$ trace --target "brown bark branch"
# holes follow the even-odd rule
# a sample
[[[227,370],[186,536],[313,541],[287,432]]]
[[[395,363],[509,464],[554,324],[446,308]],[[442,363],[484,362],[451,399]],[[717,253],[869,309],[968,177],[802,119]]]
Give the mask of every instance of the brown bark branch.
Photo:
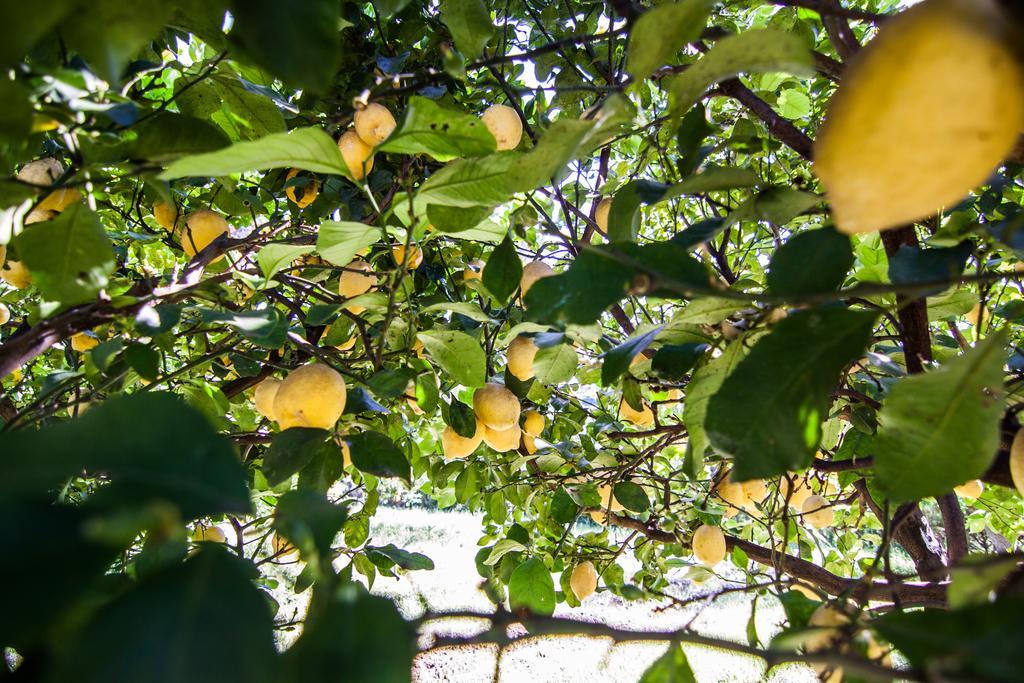
[[[795,151],[805,159],[810,160],[812,156],[813,142],[809,136],[800,130],[788,120],[781,116],[766,102],[736,79],[729,79],[718,84],[718,92],[737,100],[764,122],[772,135]]]
[[[942,583],[912,582],[894,583],[842,578],[813,563],[798,557],[772,550],[730,535],[726,535],[727,548],[740,548],[752,560],[762,565],[778,569],[788,575],[811,583],[822,590],[834,596],[843,596],[858,602],[877,601],[891,602],[897,598],[903,606],[947,606],[946,595],[948,584]],[[639,531],[652,540],[667,543],[679,543],[680,539],[673,534],[649,526],[638,520],[615,513],[608,513],[610,523]]]

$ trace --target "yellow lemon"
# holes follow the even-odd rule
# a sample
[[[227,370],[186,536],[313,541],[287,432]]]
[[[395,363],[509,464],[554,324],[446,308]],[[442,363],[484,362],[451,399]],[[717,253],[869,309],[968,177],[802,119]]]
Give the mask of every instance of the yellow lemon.
[[[521,428],[516,424],[509,428],[502,430],[498,430],[485,426],[483,441],[494,450],[498,452],[509,452],[517,449],[521,440]]]
[[[390,136],[397,126],[395,118],[387,108],[377,103],[371,103],[354,113],[354,129],[362,141],[369,146],[374,147],[380,144]]]
[[[983,481],[973,480],[955,487],[954,490],[959,496],[972,499],[976,499],[980,497],[984,489]]]
[[[934,214],[943,207],[952,206],[985,181],[1013,149],[1024,122],[1024,73],[1010,37],[1011,21],[996,0],[928,0],[887,20],[875,39],[848,64],[840,88],[832,98],[814,148],[814,170],[826,188],[838,229],[847,233],[861,233],[898,227]]]
[[[10,321],[11,316],[9,308],[4,304],[0,302],[0,325],[3,325]]]
[[[726,557],[727,547],[725,536],[719,527],[703,524],[694,533],[691,544],[693,553],[698,562],[708,567],[713,567],[722,561]]]
[[[599,233],[606,236],[608,232],[608,224],[610,211],[613,199],[606,197],[600,200],[597,205],[594,212],[594,219]]]
[[[373,169],[373,148],[366,144],[353,129],[344,133],[338,140],[338,147],[353,179],[358,181],[362,179]]]
[[[421,249],[411,244],[407,252],[405,245],[400,244],[392,247],[392,254],[397,265],[404,267],[410,270],[414,270],[419,267],[423,260],[423,253]]]
[[[468,457],[479,447],[483,440],[486,427],[481,420],[477,418],[475,434],[471,437],[464,437],[460,435],[450,426],[446,426],[441,436],[442,449],[446,460],[460,459]]]
[[[539,437],[543,431],[545,424],[545,419],[543,415],[534,410],[529,410],[525,412],[523,426],[525,432],[529,435],[535,437]]]
[[[1024,496],[1024,427],[1017,431],[1012,442],[1009,457],[1009,465],[1012,481],[1020,494]]]
[[[301,367],[289,373],[277,388],[272,411],[277,418],[280,428],[284,430],[294,427],[303,427],[329,429],[335,425],[344,410],[347,394],[346,384],[342,376],[332,368],[320,363],[312,363]]]
[[[509,372],[520,381],[526,381],[534,377],[533,361],[539,349],[530,338],[519,336],[509,344],[507,351],[507,363]]]
[[[296,204],[301,209],[314,202],[319,192],[319,182],[315,179],[311,178],[308,184],[300,188],[295,186],[286,186],[285,193],[289,200]],[[296,177],[301,170],[293,167],[285,176],[286,183]],[[301,190],[301,196],[298,194]]]
[[[473,401],[474,414],[489,428],[496,431],[504,431],[518,425],[521,409],[519,401],[514,394],[501,384],[495,383],[488,383],[474,392]]]
[[[201,542],[226,543],[226,536],[222,530],[216,526],[200,526],[195,527],[191,535],[191,539],[195,542]]]
[[[619,412],[621,418],[639,427],[648,427],[654,425],[654,414],[649,404],[643,400],[643,409],[639,411],[632,408],[624,398],[620,402]]]
[[[520,284],[521,296],[525,297],[528,291],[538,280],[556,275],[556,272],[547,264],[541,261],[534,261],[523,267]]]
[[[186,255],[191,258],[201,251],[215,240],[229,231],[228,221],[221,215],[208,209],[200,209],[187,216],[185,229],[182,236],[181,244]],[[214,261],[218,261],[224,257],[219,256]]]
[[[520,143],[523,132],[523,126],[518,114],[513,108],[505,105],[496,104],[489,107],[482,115],[482,121],[496,141],[496,146],[498,151],[510,150],[516,148]]]
[[[254,402],[257,412],[275,422],[276,420],[273,410],[277,392],[283,380],[275,378],[269,377],[260,382],[255,389],[253,397]]]
[[[24,289],[31,285],[32,280],[29,270],[21,262],[7,260],[0,269],[0,279],[2,279],[15,289]]]
[[[819,495],[810,495],[804,501],[800,507],[803,520],[811,526],[820,529],[830,527],[834,522],[835,517],[834,510],[825,498]]]
[[[179,212],[175,204],[164,202],[158,202],[153,205],[152,214],[157,223],[162,227],[169,232],[173,232],[175,230]]]
[[[596,591],[598,580],[598,575],[594,565],[588,560],[577,565],[573,570],[570,579],[570,586],[577,599],[581,602],[585,600]]]
[[[82,353],[94,348],[99,345],[99,340],[94,336],[86,332],[83,332],[72,335],[71,339],[71,348],[77,352]]]

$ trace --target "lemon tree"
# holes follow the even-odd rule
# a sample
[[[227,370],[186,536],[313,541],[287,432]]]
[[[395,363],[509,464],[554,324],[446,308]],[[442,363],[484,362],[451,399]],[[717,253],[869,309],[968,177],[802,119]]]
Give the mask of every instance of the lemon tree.
[[[433,557],[373,540],[374,517],[385,496],[414,491],[481,519],[476,566],[494,627],[452,638],[473,645],[571,632],[667,644],[643,681],[697,680],[688,662],[710,646],[761,658],[767,668],[799,661],[822,680],[1019,681],[1024,534],[1024,289],[1024,52],[1024,12],[1009,0],[791,0],[626,2],[242,0],[54,0],[41,7],[7,2],[0,10],[0,511],[3,669],[13,680],[410,681],[416,653],[436,646],[438,613],[406,614],[371,591],[377,578],[433,571]],[[639,634],[573,618],[575,608],[605,598],[668,601],[670,608],[744,592],[752,609],[744,643],[686,628]],[[764,609],[785,620],[765,632]]]

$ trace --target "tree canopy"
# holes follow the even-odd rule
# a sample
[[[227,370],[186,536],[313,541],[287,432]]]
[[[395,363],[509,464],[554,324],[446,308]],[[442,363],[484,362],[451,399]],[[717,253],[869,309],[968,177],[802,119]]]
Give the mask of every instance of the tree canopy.
[[[745,643],[714,639],[690,629],[648,635],[671,643],[643,681],[695,680],[680,644],[719,646],[776,663],[806,661],[826,680],[1016,681],[1023,669],[1024,442],[1018,417],[1024,395],[1024,222],[1024,63],[1020,8],[1008,0],[928,0],[910,9],[896,0],[681,0],[674,2],[332,0],[56,0],[0,6],[0,516],[3,676],[26,681],[408,681],[421,629],[442,614],[406,621],[389,600],[368,593],[376,577],[434,569],[429,556],[374,541],[371,531],[382,495],[397,487],[482,517],[477,567],[498,627],[522,623],[530,637],[577,631],[633,640],[637,634],[559,616],[601,590],[628,600],[669,599],[671,578],[756,597]],[[296,568],[287,589],[310,595],[308,612],[293,620],[274,602],[282,565]],[[757,633],[758,602],[781,604],[786,620],[777,634]],[[504,642],[503,628],[465,639]]]

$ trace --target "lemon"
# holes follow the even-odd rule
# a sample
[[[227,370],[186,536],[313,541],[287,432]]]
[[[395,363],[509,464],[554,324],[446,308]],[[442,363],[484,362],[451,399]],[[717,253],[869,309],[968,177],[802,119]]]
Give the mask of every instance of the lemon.
[[[1013,149],[1024,122],[1024,73],[1009,36],[1011,22],[996,0],[927,0],[886,21],[876,38],[849,63],[838,91],[832,98],[814,148],[814,170],[826,188],[836,226],[844,233],[861,233],[898,227],[934,214],[943,207],[952,206],[985,181]]]
[[[523,448],[527,454],[532,455],[536,453],[537,449],[536,441],[535,437],[527,433],[523,432],[522,434],[521,443]]]
[[[541,261],[534,261],[523,267],[520,284],[521,296],[525,297],[528,291],[538,280],[556,275],[556,272],[547,264]]]
[[[177,207],[172,203],[162,202],[158,202],[153,205],[152,214],[157,223],[162,227],[169,232],[174,232],[179,214]]]
[[[691,544],[693,553],[698,562],[708,567],[713,567],[725,559],[727,548],[726,542],[723,532],[716,526],[703,524],[694,533]]]
[[[719,483],[716,489],[717,495],[728,504],[726,516],[731,517],[737,514],[742,509],[746,507],[748,502],[747,497],[741,484],[729,481],[726,479]]]
[[[835,517],[834,510],[825,498],[819,495],[810,495],[804,501],[800,507],[803,520],[811,526],[818,529],[830,527],[834,522]]]
[[[955,487],[954,490],[959,496],[972,499],[976,499],[980,497],[984,489],[983,481],[973,480]]]
[[[9,308],[4,304],[0,302],[0,325],[3,325],[10,321],[11,316]]]
[[[505,105],[496,104],[489,107],[482,115],[482,121],[496,141],[496,147],[498,151],[510,150],[516,148],[520,143],[523,132],[523,126],[518,114],[513,108]]]
[[[342,455],[343,466],[345,469],[349,468],[352,464],[351,451],[347,441],[341,439],[340,444]]]
[[[185,253],[190,259],[222,235],[228,233],[229,227],[227,220],[216,212],[206,209],[200,209],[187,216],[185,228],[181,243]],[[216,262],[223,258],[222,254],[214,260]]]
[[[226,536],[222,530],[216,526],[196,526],[191,535],[191,539],[195,542],[201,542],[226,543]]]
[[[310,182],[303,187],[289,186],[285,187],[285,193],[289,200],[296,204],[300,209],[304,208],[315,201],[319,192],[319,181],[310,178]],[[293,167],[285,176],[286,183],[296,177],[301,170]],[[301,191],[301,196],[298,195],[298,191]]]
[[[256,388],[253,397],[254,402],[257,412],[275,422],[276,420],[273,410],[277,393],[282,381],[273,377],[264,379]]]
[[[850,622],[849,617],[836,607],[829,604],[822,604],[812,613],[808,621],[808,627],[820,629],[821,630],[804,638],[804,649],[808,652],[815,652],[824,650],[833,646],[840,636],[840,627]]]
[[[768,493],[768,488],[765,480],[751,480],[742,483],[741,486],[744,494],[748,501],[761,502],[765,499]]]
[[[397,265],[404,267],[410,270],[414,270],[419,267],[423,260],[423,251],[418,247],[411,244],[407,251],[405,245],[400,244],[392,247],[392,254]]]
[[[603,484],[598,487],[598,492],[601,498],[601,509],[616,512],[624,510],[624,507],[617,500],[614,496],[614,491],[612,485],[608,484]]]
[[[82,353],[94,348],[99,345],[99,340],[94,336],[86,332],[83,332],[72,335],[71,339],[71,346],[74,351]]]
[[[965,314],[965,316],[969,323],[976,328],[981,327],[986,325],[990,318],[990,313],[987,307],[983,307],[980,303],[976,303],[972,309]]]
[[[804,478],[795,477],[795,483],[790,483],[790,477],[785,476],[780,479],[779,490],[780,501],[786,501],[788,497],[789,506],[798,510],[802,509],[803,504],[809,496],[814,494]]]
[[[59,161],[53,158],[44,158],[26,164],[17,175],[18,180],[38,186],[52,186],[56,180],[64,174],[64,167]],[[36,206],[36,210],[60,212],[83,197],[77,189],[69,188],[60,188],[50,193]],[[28,219],[25,224],[29,224]]]
[[[513,425],[512,427],[502,430],[493,429],[489,426],[485,426],[483,441],[494,450],[498,452],[509,452],[517,449],[521,440],[521,428],[517,425]]]
[[[594,213],[594,220],[596,224],[598,232],[607,237],[609,216],[612,203],[612,198],[601,198],[596,207]]]
[[[476,416],[489,428],[496,431],[508,430],[518,425],[521,409],[520,403],[514,394],[501,384],[489,383],[474,391],[473,406]]]
[[[1009,465],[1012,481],[1020,494],[1024,496],[1024,427],[1017,431],[1012,442],[1009,457]]]
[[[329,429],[335,425],[343,412],[346,403],[347,391],[345,381],[338,372],[326,365],[319,363],[313,363],[291,371],[278,387],[273,406],[273,412],[282,430],[298,427]]]
[[[654,414],[649,404],[643,400],[643,409],[639,411],[632,408],[624,398],[620,402],[619,414],[621,418],[639,427],[647,427],[653,425],[654,421]]]
[[[598,575],[594,565],[591,561],[586,561],[576,565],[572,572],[570,579],[570,586],[577,599],[581,602],[585,600],[596,591],[598,580]]]
[[[470,261],[463,270],[463,280],[467,282],[471,280],[481,280],[485,264],[482,260],[476,259],[477,260]]]
[[[378,279],[369,263],[361,260],[355,260],[348,264],[339,279],[338,290],[340,295],[346,299],[350,299],[366,293],[378,283]],[[349,303],[344,307],[349,311],[357,315],[366,310],[364,306]]]
[[[395,118],[387,108],[377,103],[371,103],[354,113],[354,129],[362,141],[369,146],[374,147],[379,145],[388,138],[397,126]]]
[[[337,144],[346,165],[353,179],[358,181],[362,179],[373,169],[373,148],[366,144],[354,130],[349,130],[340,137]]]
[[[289,542],[286,538],[275,531],[271,536],[271,542],[273,553],[278,559],[283,560],[291,559],[298,555],[298,549]]]
[[[530,338],[519,336],[509,344],[507,351],[507,357],[508,371],[520,381],[526,381],[534,377],[533,361],[539,349]]]
[[[25,217],[23,222],[26,226],[54,219],[58,214],[58,212],[50,209],[46,209],[37,207],[28,213]]]
[[[7,260],[0,269],[0,279],[2,279],[15,289],[24,289],[31,285],[31,276],[28,269],[21,262]]]
[[[460,435],[450,426],[446,426],[441,436],[442,449],[446,460],[460,459],[465,458],[472,454],[482,442],[486,428],[483,422],[478,418],[476,422],[476,429],[473,437],[464,437]]]
[[[538,437],[542,434],[545,424],[545,419],[543,415],[534,410],[529,410],[524,413],[523,429],[529,436]]]

